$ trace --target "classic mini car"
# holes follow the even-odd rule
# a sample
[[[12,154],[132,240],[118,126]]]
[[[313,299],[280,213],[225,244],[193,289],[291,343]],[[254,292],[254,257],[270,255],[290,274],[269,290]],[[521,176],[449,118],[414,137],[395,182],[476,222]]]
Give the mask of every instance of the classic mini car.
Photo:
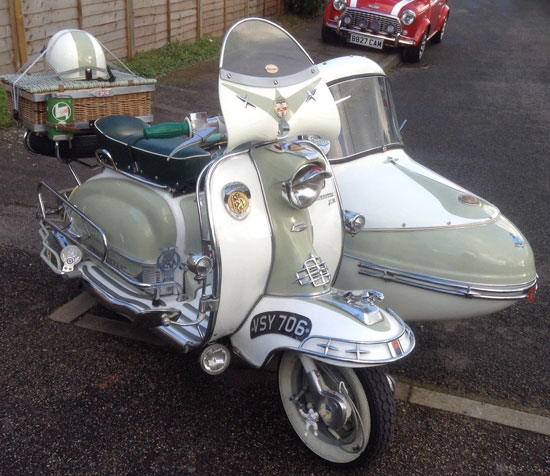
[[[383,45],[402,48],[402,55],[404,60],[417,63],[422,58],[428,40],[435,42],[440,42],[444,35],[449,15],[449,7],[446,0],[330,0],[326,8],[322,29],[322,39],[326,42],[334,42],[341,38],[351,43],[382,50]]]

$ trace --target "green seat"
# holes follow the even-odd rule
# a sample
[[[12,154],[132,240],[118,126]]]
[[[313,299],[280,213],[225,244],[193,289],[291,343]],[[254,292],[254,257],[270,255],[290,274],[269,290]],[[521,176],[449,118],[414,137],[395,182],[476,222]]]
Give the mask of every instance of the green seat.
[[[171,152],[187,138],[183,136],[164,139],[144,139],[143,130],[148,124],[137,118],[126,116],[109,116],[95,121],[96,133],[100,147],[109,151],[118,169],[140,176],[152,182],[167,186],[180,191],[190,191],[194,187],[199,174],[203,168],[210,160],[210,154],[199,147],[193,146],[184,149],[175,154],[169,161],[167,159]]]

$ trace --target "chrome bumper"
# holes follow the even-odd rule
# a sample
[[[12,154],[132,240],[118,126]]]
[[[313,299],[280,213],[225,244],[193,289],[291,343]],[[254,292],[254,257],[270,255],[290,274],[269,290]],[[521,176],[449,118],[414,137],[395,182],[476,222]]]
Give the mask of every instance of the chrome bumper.
[[[385,44],[390,44],[394,47],[403,46],[415,46],[415,40],[406,37],[402,37],[399,33],[394,37],[389,37],[385,35],[366,33],[346,28],[340,25],[336,26],[332,25],[326,25],[330,28],[334,30],[339,34],[342,32],[352,33],[368,38],[373,38],[383,40]]]

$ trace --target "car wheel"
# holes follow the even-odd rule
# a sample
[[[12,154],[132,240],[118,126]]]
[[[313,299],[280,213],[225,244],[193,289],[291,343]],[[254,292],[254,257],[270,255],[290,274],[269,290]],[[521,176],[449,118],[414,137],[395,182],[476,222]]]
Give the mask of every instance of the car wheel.
[[[331,28],[325,27],[323,24],[321,32],[321,38],[323,42],[328,43],[337,43],[339,39],[337,33],[333,30]]]
[[[423,35],[418,45],[414,47],[409,47],[402,50],[402,56],[405,61],[415,63],[420,61],[423,56],[427,42],[428,34],[428,30],[426,30]]]
[[[440,43],[442,40],[444,36],[448,19],[448,15],[447,15],[440,30],[432,37],[432,41],[435,43]]]

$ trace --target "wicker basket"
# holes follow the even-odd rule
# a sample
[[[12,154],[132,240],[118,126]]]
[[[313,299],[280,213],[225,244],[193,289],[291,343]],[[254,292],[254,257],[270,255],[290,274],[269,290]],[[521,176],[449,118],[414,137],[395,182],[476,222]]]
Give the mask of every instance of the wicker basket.
[[[17,83],[18,105],[18,118],[14,117],[13,84],[17,75],[8,75],[1,77],[3,85],[7,92],[9,112],[12,117],[22,123],[26,128],[35,132],[43,132],[47,130],[47,97],[70,97],[73,101],[73,110],[74,126],[79,129],[88,129],[91,121],[111,115],[125,115],[139,118],[147,122],[152,122],[152,93],[155,88],[155,80],[137,77],[126,74],[118,79],[114,86],[110,83],[63,81],[56,78],[54,82],[50,78],[46,81],[39,74],[26,77]],[[34,78],[36,83],[31,83]]]

